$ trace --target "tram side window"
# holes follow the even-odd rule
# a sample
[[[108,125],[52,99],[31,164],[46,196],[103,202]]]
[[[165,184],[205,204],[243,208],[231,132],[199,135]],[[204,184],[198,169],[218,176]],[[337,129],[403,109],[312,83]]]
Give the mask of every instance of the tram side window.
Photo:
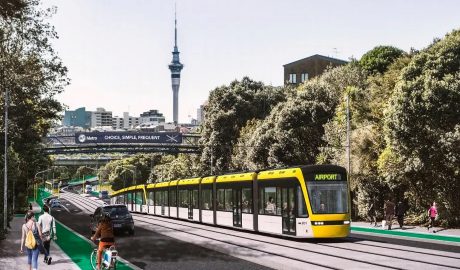
[[[182,207],[188,208],[188,203],[189,205],[188,198],[188,190],[179,190],[179,206]]]
[[[136,192],[136,204],[142,205],[143,203],[144,198],[143,197],[143,192]]]
[[[127,193],[127,200],[128,204],[132,204],[133,202],[133,198],[134,196],[133,195],[135,194],[131,193]]]
[[[308,217],[308,213],[306,207],[306,202],[304,197],[303,194],[301,187],[299,187],[301,186],[297,187],[297,191],[298,209],[298,216],[301,217]]]
[[[201,206],[203,210],[211,210],[212,208],[212,190],[210,189],[202,189],[202,206]]]
[[[280,188],[272,187],[264,187],[266,188],[261,188],[259,191],[259,214],[274,215],[281,215],[281,210],[280,206],[281,202],[281,190]]]
[[[233,211],[232,193],[232,189],[225,189],[225,211]]]
[[[245,188],[243,189],[242,190],[242,212],[245,213],[252,213],[253,209],[252,211],[252,189],[250,188]]]
[[[192,208],[198,209],[199,208],[198,205],[199,207],[198,202],[198,190],[192,190]]]
[[[217,210],[220,211],[225,211],[225,189],[218,189],[217,192]]]
[[[161,197],[160,205],[162,206],[166,206],[168,201],[167,194],[168,196],[168,192],[166,190],[162,190],[161,193],[162,194]]]
[[[155,192],[155,206],[159,206],[161,205],[160,201],[161,203],[161,191],[157,190]]]
[[[170,205],[171,207],[175,207],[177,206],[176,199],[176,190],[175,188],[170,190],[169,191],[170,201]]]
[[[154,205],[154,192],[152,191],[150,192],[148,192],[148,205]]]

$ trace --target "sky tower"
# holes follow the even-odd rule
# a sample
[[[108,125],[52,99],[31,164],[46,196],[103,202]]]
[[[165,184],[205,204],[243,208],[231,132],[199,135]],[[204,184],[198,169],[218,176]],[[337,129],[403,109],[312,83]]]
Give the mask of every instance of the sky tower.
[[[171,63],[169,64],[169,68],[171,72],[171,78],[173,94],[173,120],[176,125],[178,122],[178,100],[180,81],[180,74],[183,67],[183,64],[180,63],[179,56],[179,51],[177,45],[177,25],[176,10],[175,13],[175,38],[174,49],[172,53],[173,54],[173,58]]]

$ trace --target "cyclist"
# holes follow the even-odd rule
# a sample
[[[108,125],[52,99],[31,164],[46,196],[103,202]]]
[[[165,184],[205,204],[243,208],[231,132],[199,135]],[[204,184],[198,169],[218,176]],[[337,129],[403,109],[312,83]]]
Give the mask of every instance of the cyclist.
[[[113,225],[110,216],[110,214],[106,212],[102,212],[102,216],[99,222],[95,233],[91,238],[94,242],[97,238],[100,238],[99,247],[98,245],[97,262],[97,268],[95,269],[100,269],[101,261],[102,254],[104,250],[104,248],[109,247],[115,244],[115,242],[113,230]]]

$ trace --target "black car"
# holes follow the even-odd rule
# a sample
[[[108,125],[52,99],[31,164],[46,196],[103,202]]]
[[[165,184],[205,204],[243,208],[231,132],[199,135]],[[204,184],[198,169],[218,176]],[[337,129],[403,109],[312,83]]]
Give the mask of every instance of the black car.
[[[135,234],[134,233],[134,222],[132,216],[125,205],[108,205],[106,206],[98,207],[93,214],[90,215],[91,221],[90,227],[92,235],[95,233],[98,224],[103,215],[102,216],[103,212],[109,213],[113,224],[114,231],[118,231],[127,232],[131,235]]]

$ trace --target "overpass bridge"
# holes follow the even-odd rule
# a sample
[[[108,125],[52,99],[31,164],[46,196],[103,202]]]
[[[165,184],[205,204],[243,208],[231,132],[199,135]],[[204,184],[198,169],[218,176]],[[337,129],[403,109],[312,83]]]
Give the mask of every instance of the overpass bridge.
[[[44,150],[46,155],[60,155],[83,154],[110,153],[122,153],[126,154],[147,153],[153,153],[158,152],[171,154],[188,153],[200,153],[198,142],[201,136],[198,134],[188,133],[190,134],[172,133],[156,133],[112,132],[93,132],[87,133],[76,134],[72,136],[67,136],[51,135],[43,138],[42,143],[45,145]],[[154,138],[158,137],[166,135],[167,139],[158,140],[158,142],[144,138]],[[77,163],[77,160],[71,161],[59,160],[61,164]],[[176,136],[180,137],[180,140],[175,140]],[[92,160],[93,163],[98,164],[96,160]]]

